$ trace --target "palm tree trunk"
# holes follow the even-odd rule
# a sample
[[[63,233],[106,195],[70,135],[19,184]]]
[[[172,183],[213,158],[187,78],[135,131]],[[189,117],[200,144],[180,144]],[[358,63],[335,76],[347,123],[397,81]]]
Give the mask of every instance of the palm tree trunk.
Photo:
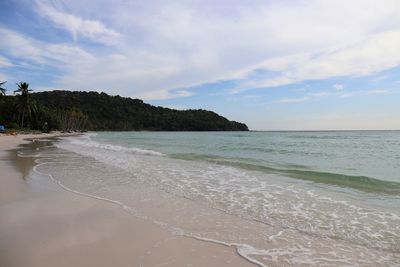
[[[24,121],[25,111],[22,112],[21,125],[21,129],[23,129],[24,123]]]

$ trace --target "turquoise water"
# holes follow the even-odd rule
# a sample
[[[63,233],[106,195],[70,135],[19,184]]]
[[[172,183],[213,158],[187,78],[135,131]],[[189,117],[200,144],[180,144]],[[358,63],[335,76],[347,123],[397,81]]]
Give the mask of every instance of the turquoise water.
[[[39,159],[36,170],[40,173],[49,175],[66,189],[117,204],[137,216],[158,224],[176,234],[235,247],[240,255],[262,266],[400,266],[400,131],[356,131],[351,132],[99,132],[61,140],[53,146],[34,152]]]
[[[190,160],[200,160],[255,170],[274,173],[280,173],[291,177],[368,191],[398,194],[400,193],[400,131],[344,131],[342,132],[245,132],[193,133],[181,132],[177,133],[141,132],[128,133],[124,132],[114,133],[99,133],[92,139],[104,143],[157,151],[174,158]]]

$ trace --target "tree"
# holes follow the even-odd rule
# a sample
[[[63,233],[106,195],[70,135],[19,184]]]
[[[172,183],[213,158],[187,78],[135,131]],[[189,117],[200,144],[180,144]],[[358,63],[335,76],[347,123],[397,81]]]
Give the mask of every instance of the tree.
[[[60,123],[60,126],[63,131],[73,131],[80,130],[84,127],[87,122],[88,118],[89,117],[82,112],[82,111],[75,107],[71,107],[64,110],[60,110],[58,113],[58,119]]]
[[[32,129],[45,129],[70,131],[83,129],[90,130],[141,130],[164,131],[247,131],[248,127],[244,124],[229,120],[213,112],[204,110],[175,110],[167,108],[153,106],[145,103],[141,100],[108,95],[104,93],[90,92],[53,91],[30,93],[27,84],[20,84],[17,96],[7,96],[0,106],[0,111],[5,125],[16,122]],[[47,121],[47,127],[44,126]]]
[[[34,106],[30,100],[29,93],[30,92],[34,90],[29,89],[29,84],[25,82],[21,82],[17,84],[18,88],[18,89],[13,92],[15,93],[19,93],[18,98],[17,105],[17,109],[19,113],[21,119],[21,123],[20,127],[23,129],[25,116],[29,116],[30,118],[31,113],[34,108]]]
[[[6,89],[2,87],[6,82],[5,80],[4,82],[0,82],[0,97],[4,96],[6,91]]]

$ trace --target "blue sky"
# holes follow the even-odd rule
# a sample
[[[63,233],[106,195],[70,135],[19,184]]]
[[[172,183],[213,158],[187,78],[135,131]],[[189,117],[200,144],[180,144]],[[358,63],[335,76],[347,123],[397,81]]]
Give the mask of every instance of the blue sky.
[[[357,1],[312,1],[237,1],[233,0],[171,1],[79,0],[59,1],[37,0],[1,0],[0,5],[0,81],[7,81],[6,88],[12,93],[16,82],[27,81],[35,91],[60,89],[69,90],[93,90],[143,99],[152,104],[181,109],[200,108],[213,110],[231,119],[244,122],[253,130],[327,130],[350,129],[400,129],[400,15],[400,1]]]

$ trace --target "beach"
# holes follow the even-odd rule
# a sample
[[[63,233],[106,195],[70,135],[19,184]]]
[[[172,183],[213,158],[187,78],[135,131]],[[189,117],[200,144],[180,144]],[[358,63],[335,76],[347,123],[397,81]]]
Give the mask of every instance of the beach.
[[[18,145],[27,144],[33,142],[25,139],[50,138],[60,133],[51,135],[34,135],[0,136],[0,184],[0,266],[7,266],[255,266],[237,254],[235,248],[176,235],[149,221],[133,216],[117,205],[113,203],[76,194],[65,190],[48,177],[30,179],[29,175],[35,162],[32,158],[17,157]]]
[[[249,267],[400,267],[400,0],[310,1],[114,1],[2,0],[0,7],[0,267],[100,266]]]
[[[92,132],[71,136],[44,135],[38,136],[1,136],[0,239],[0,266],[12,266],[392,266],[400,263],[399,244],[400,230],[398,165],[397,161],[400,132],[394,131],[364,132]]]

